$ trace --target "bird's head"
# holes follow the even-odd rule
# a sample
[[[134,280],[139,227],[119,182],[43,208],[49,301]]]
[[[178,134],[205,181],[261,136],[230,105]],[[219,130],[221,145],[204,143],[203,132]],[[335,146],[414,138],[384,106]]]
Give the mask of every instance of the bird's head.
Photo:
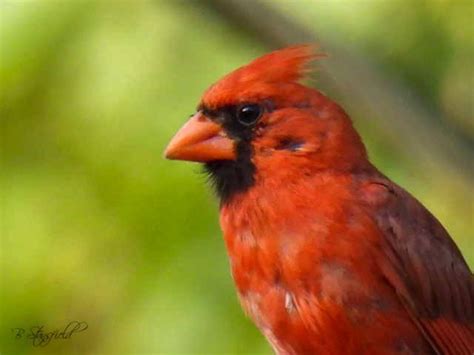
[[[349,118],[339,106],[318,91],[298,83],[308,72],[311,61],[319,57],[309,45],[286,48],[263,56],[229,74],[213,85],[204,93],[196,112],[174,137],[166,149],[165,156],[170,159],[186,160],[204,163],[223,202],[236,194],[245,191],[260,179],[297,179],[325,169],[348,170],[361,168],[367,161],[365,149]]]

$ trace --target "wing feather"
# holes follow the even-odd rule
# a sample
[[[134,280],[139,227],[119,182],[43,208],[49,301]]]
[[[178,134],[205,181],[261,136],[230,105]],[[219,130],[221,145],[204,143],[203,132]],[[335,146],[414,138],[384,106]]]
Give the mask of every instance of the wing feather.
[[[432,214],[413,197],[397,185],[384,178],[367,181],[363,186],[371,213],[382,233],[382,239],[378,263],[387,280],[395,289],[401,301],[420,331],[438,354],[474,354],[474,278],[461,253],[447,232]]]

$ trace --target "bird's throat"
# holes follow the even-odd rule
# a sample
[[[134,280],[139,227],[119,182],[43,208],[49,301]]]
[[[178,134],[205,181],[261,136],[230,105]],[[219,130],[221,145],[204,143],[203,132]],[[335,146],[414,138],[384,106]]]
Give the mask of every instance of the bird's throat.
[[[245,192],[255,184],[255,167],[251,160],[252,154],[252,149],[249,141],[241,141],[236,144],[237,160],[222,160],[209,162],[204,165],[205,171],[209,176],[211,182],[216,193],[220,199],[221,205],[227,203],[237,194]]]

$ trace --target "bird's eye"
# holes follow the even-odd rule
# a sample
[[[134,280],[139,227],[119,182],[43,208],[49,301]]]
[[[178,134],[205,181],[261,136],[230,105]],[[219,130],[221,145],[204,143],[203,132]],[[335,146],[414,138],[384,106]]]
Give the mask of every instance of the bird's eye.
[[[257,104],[245,104],[238,109],[237,114],[237,118],[240,123],[246,126],[249,126],[255,123],[259,118],[262,112],[262,111],[261,107]]]

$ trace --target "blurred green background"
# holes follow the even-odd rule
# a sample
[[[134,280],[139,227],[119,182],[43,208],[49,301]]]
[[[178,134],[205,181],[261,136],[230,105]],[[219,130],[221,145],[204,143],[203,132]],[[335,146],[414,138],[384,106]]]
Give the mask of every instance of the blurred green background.
[[[0,1],[1,240],[1,354],[57,353],[64,354],[149,354],[272,353],[261,336],[241,311],[236,299],[218,223],[217,204],[197,165],[163,160],[162,151],[173,134],[194,110],[202,92],[222,75],[260,55],[285,44],[315,40],[327,54],[315,76],[315,85],[345,106],[366,142],[373,161],[383,172],[414,194],[440,219],[461,248],[471,267],[474,263],[473,229],[473,34],[473,1],[438,1],[244,1],[12,1]],[[16,340],[11,328],[43,325],[48,332],[75,320],[88,322],[89,328],[67,340],[54,340],[45,347],[35,349],[27,339]]]

